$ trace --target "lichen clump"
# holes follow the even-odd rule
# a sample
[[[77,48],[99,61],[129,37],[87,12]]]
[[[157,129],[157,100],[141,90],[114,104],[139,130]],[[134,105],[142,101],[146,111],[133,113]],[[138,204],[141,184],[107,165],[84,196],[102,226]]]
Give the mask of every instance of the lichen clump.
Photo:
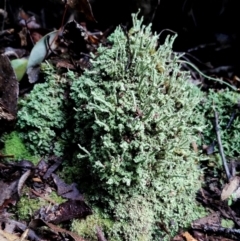
[[[155,240],[165,237],[164,231],[157,227],[158,222],[163,223],[172,235],[181,227],[185,227],[200,214],[196,210],[195,195],[201,184],[199,177],[201,173],[197,165],[198,158],[190,146],[196,126],[190,122],[192,116],[199,115],[193,110],[200,100],[200,91],[188,82],[189,74],[180,70],[180,66],[177,62],[179,57],[173,53],[171,48],[174,38],[168,38],[163,46],[157,47],[158,36],[151,33],[150,26],[146,27],[134,16],[133,21],[133,28],[126,34],[120,27],[109,37],[112,47],[99,47],[98,54],[92,62],[92,70],[86,70],[80,78],[74,80],[71,89],[71,96],[75,103],[76,112],[75,119],[76,126],[75,131],[76,135],[75,140],[79,145],[79,165],[83,165],[87,168],[95,186],[96,194],[93,199],[104,204],[109,213],[112,213],[116,220],[113,229],[115,233],[111,240]],[[141,217],[148,217],[143,221]],[[71,79],[74,74],[70,73]]]
[[[201,214],[195,200],[195,196],[201,185],[200,176],[201,172],[198,166],[198,156],[191,148],[194,134],[199,127],[192,122],[192,117],[199,118],[199,114],[194,109],[200,100],[200,91],[194,86],[188,82],[189,73],[181,71],[178,61],[179,56],[172,51],[173,38],[167,38],[165,44],[158,47],[158,35],[152,34],[150,26],[143,26],[141,21],[134,14],[132,29],[128,32],[119,27],[115,31],[109,38],[111,46],[102,46],[98,48],[97,55],[92,58],[92,68],[85,71],[83,75],[79,77],[69,70],[66,80],[71,86],[68,100],[72,105],[66,105],[63,97],[55,104],[50,102],[52,96],[63,96],[63,87],[61,83],[55,85],[56,79],[50,76],[45,84],[40,84],[39,89],[29,95],[28,101],[22,102],[22,108],[19,114],[19,128],[30,128],[30,133],[24,137],[30,145],[38,152],[38,147],[44,153],[53,151],[59,133],[66,129],[72,134],[66,141],[74,147],[78,144],[78,148],[71,153],[79,153],[74,165],[87,177],[87,187],[85,191],[90,203],[100,207],[107,216],[113,218],[113,226],[111,231],[105,230],[109,240],[143,241],[156,240],[169,240],[179,229],[187,226]],[[71,129],[66,123],[66,117],[71,118]],[[47,132],[46,140],[40,136]],[[66,154],[62,147],[62,155]],[[43,140],[40,144],[39,137]],[[71,116],[73,109],[75,114]]]
[[[66,139],[64,129],[68,120],[67,109],[67,103],[65,93],[68,87],[66,79],[59,77],[50,66],[45,66],[46,82],[35,85],[34,88],[28,96],[19,102],[20,109],[18,113],[18,118],[17,127],[21,137],[32,152],[39,155],[54,154],[57,156],[62,156],[64,151],[64,145],[66,145]]]

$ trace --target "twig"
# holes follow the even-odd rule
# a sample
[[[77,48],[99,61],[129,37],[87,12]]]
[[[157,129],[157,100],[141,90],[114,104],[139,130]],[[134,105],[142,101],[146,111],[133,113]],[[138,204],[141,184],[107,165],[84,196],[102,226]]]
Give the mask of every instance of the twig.
[[[8,29],[0,31],[0,37],[4,36],[5,35],[9,35],[13,33],[14,33],[14,29]]]
[[[14,155],[5,155],[0,152],[0,159],[3,158],[14,158]]]
[[[31,170],[30,169],[26,171],[20,178],[18,182],[17,189],[19,197],[21,196],[21,190],[22,190],[25,183],[28,178],[31,174]]]
[[[104,236],[104,234],[100,227],[97,226],[96,228],[98,241],[107,241],[107,240]]]
[[[4,10],[3,15],[3,19],[1,29],[1,33],[4,29],[5,21],[7,16],[6,15],[6,0],[4,0],[4,8],[3,12]]]
[[[219,149],[220,154],[224,168],[227,176],[228,180],[230,180],[231,176],[227,163],[224,152],[221,139],[220,130],[218,114],[218,112],[214,109],[215,125],[215,127],[217,138]]]
[[[155,7],[152,15],[150,23],[151,21],[152,23],[154,19],[158,8],[160,4],[160,1],[162,0],[157,0],[157,3]]]
[[[236,112],[234,111],[231,115],[228,123],[226,127],[226,129],[229,129],[231,126],[236,116]]]
[[[194,227],[194,230],[198,230],[203,231],[209,233],[209,232],[211,233],[225,235],[233,235],[239,237],[240,233],[240,229],[226,228],[220,226],[210,225],[204,225],[200,227],[195,229]]]
[[[50,198],[46,197],[43,195],[32,189],[30,189],[31,192],[37,196],[40,197],[45,200],[49,202],[54,205],[58,204],[55,202],[55,201]]]
[[[233,90],[236,91],[237,89],[236,87],[220,79],[214,78],[207,75],[206,75],[202,72],[193,64],[187,61],[182,60],[178,60],[177,62],[182,64],[183,63],[187,64],[200,74],[202,76],[209,80],[212,80],[218,82],[227,86]]]

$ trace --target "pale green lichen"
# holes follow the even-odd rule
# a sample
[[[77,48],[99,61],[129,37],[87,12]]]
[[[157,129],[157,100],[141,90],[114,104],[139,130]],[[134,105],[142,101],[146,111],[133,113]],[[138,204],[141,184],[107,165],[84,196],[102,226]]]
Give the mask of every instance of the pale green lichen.
[[[57,156],[62,156],[66,145],[67,132],[63,131],[66,127],[68,116],[66,112],[67,108],[67,96],[66,92],[68,88],[68,84],[65,78],[60,78],[50,65],[46,65],[44,69],[46,77],[46,82],[42,83],[36,84],[30,94],[19,102],[20,110],[19,108],[17,127],[21,135],[29,149],[36,154],[43,155],[50,154],[54,154]]]
[[[110,240],[147,240],[168,239],[178,230],[189,225],[192,221],[200,216],[195,199],[195,195],[201,185],[200,177],[201,173],[197,165],[198,157],[190,147],[195,131],[200,128],[191,122],[192,115],[196,118],[202,118],[194,109],[200,100],[200,91],[194,86],[188,82],[189,74],[180,70],[180,66],[177,62],[179,57],[171,51],[174,38],[168,38],[163,46],[156,48],[158,36],[151,33],[150,26],[146,27],[134,16],[133,21],[133,28],[129,31],[128,38],[120,27],[110,36],[111,48],[99,47],[97,55],[92,62],[92,68],[88,70],[78,79],[70,72],[69,77],[74,80],[71,89],[71,96],[75,102],[76,114],[75,140],[79,145],[79,165],[88,172],[93,184],[91,200],[96,203],[102,203],[108,213],[118,218],[114,226],[114,233],[108,233]],[[171,235],[167,236],[157,224],[160,220],[165,227],[170,231]],[[142,206],[137,213],[133,210]],[[139,217],[146,217],[145,221]],[[147,221],[145,229],[143,223]]]
[[[239,140],[240,138],[240,110],[239,105],[240,101],[240,97],[239,93],[225,89],[227,90],[217,91],[210,90],[202,100],[200,104],[197,107],[197,111],[203,115],[204,115],[206,123],[206,128],[204,128],[202,133],[203,139],[203,144],[210,145],[216,138],[215,124],[214,109],[218,112],[221,137],[225,155],[229,157],[235,157],[239,156],[240,144]],[[232,117],[233,117],[232,125],[231,123],[227,129],[227,127]],[[218,148],[216,144],[216,150]],[[196,118],[196,122],[198,121]]]
[[[65,163],[69,171],[74,170],[72,177],[76,176],[90,203],[102,208],[102,216],[106,215],[113,223],[113,229],[104,229],[108,239],[114,241],[133,241],[168,240],[181,228],[187,227],[191,221],[202,216],[202,210],[195,201],[195,196],[201,185],[201,171],[198,166],[199,158],[190,146],[197,131],[201,130],[201,124],[194,124],[192,119],[202,119],[201,114],[194,109],[201,99],[201,93],[199,89],[188,82],[190,74],[182,71],[178,63],[179,56],[172,51],[173,38],[167,38],[165,44],[158,47],[158,36],[151,33],[151,26],[142,26],[142,21],[133,15],[133,27],[128,33],[119,27],[109,38],[111,46],[105,47],[100,45],[96,56],[92,56],[92,68],[85,71],[83,75],[79,77],[69,71],[66,79],[57,77],[53,70],[46,70],[47,79],[46,83],[36,85],[31,93],[20,105],[18,126],[30,148],[34,151],[41,154],[49,154],[66,155],[66,145],[71,147],[70,153],[74,156],[78,152],[78,158],[73,157],[71,162]],[[164,231],[163,226],[168,230],[168,234]],[[69,89],[68,83],[73,83]]]
[[[229,219],[222,219],[221,221],[221,225],[222,227],[231,229],[234,228],[235,225],[233,221]]]

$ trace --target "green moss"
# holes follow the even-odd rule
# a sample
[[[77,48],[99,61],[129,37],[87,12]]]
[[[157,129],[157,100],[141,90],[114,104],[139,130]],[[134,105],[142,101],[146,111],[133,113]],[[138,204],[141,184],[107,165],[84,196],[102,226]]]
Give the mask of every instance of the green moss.
[[[65,199],[60,196],[54,191],[53,191],[49,194],[49,198],[58,204],[60,204],[66,201],[66,199]]]
[[[17,208],[16,212],[17,214],[19,219],[22,220],[29,221],[32,217],[34,213],[38,210],[43,207],[48,207],[50,203],[46,199],[39,197],[34,198],[30,198],[28,194],[28,190],[26,189],[23,190],[24,193],[20,200],[17,204],[16,208]],[[47,196],[46,197],[51,199],[52,200],[57,204],[59,204],[65,201],[66,200],[62,198],[55,193],[57,192],[52,192]]]
[[[31,161],[35,164],[40,160],[40,158],[31,154],[26,147],[23,141],[20,137],[18,132],[14,131],[9,134],[5,134],[3,138],[4,143],[4,147],[3,152],[5,155],[13,155],[14,157],[14,159],[18,160],[23,159]]]
[[[40,208],[45,206],[47,204],[45,200],[41,198],[38,197],[33,199],[28,197],[29,196],[23,195],[18,203],[16,207],[17,209],[16,213],[17,213],[19,220],[29,221],[35,212],[40,209]]]
[[[104,233],[108,232],[107,233],[111,232],[113,225],[114,222],[109,218],[107,218],[103,217],[103,213],[97,208],[93,208],[93,210],[94,214],[89,216],[84,220],[79,220],[75,219],[72,223],[71,227],[72,231],[76,232],[77,233],[82,237],[86,238],[90,241],[97,241],[96,230],[96,226],[100,227],[103,231]],[[111,239],[112,241],[114,240],[112,239]]]

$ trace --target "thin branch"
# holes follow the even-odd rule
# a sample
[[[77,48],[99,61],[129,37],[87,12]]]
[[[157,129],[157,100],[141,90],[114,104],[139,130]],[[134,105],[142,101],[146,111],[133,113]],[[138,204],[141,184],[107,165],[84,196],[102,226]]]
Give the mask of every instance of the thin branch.
[[[209,80],[212,80],[218,82],[227,86],[233,90],[236,91],[237,89],[236,87],[220,79],[214,78],[209,76],[205,74],[201,71],[193,64],[187,61],[181,60],[176,61],[179,63],[183,63],[187,64],[200,74],[202,76]]]
[[[217,139],[218,144],[219,148],[219,150],[222,161],[224,167],[228,180],[230,180],[231,176],[227,163],[224,152],[221,139],[220,129],[219,122],[218,113],[214,108],[215,123],[215,127]]]
[[[6,15],[6,0],[4,0],[4,10],[2,11],[4,11],[2,15],[3,15],[3,19],[1,29],[2,32],[4,29],[5,21],[7,16]]]
[[[107,241],[107,239],[105,237],[103,232],[100,227],[97,226],[96,228],[98,241]]]
[[[160,1],[162,0],[157,0],[157,3],[155,7],[152,15],[150,23],[151,21],[152,23],[154,19],[158,8],[160,4]]]

